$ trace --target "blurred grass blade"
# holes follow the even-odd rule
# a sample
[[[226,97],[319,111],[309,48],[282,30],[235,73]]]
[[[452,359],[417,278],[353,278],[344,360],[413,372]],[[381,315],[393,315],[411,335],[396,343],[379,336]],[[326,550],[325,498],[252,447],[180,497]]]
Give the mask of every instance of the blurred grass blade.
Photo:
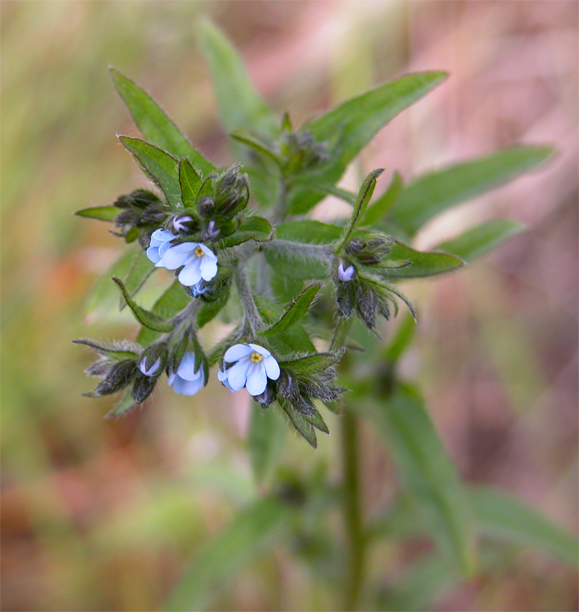
[[[380,129],[403,110],[418,100],[446,78],[446,73],[434,71],[407,75],[366,92],[343,103],[322,116],[306,124],[305,129],[310,130],[317,141],[328,142],[333,154],[325,169],[316,174],[317,183],[333,185],[340,179],[347,166],[370,141]],[[305,188],[292,190],[290,208],[291,214],[302,214],[308,211],[323,198],[323,194]],[[337,133],[338,141],[334,142]]]
[[[391,447],[401,476],[409,492],[416,498],[425,526],[452,560],[454,566],[460,569],[465,576],[471,575],[475,567],[475,543],[468,498],[455,467],[451,461],[418,393],[410,385],[401,385],[380,404],[368,410],[368,416],[372,419]]]
[[[470,501],[480,529],[485,533],[522,543],[531,545],[554,555],[570,565],[577,567],[579,563],[579,549],[577,539],[575,535],[564,530],[525,503],[509,495],[497,492],[489,487],[471,487],[470,494]]]
[[[385,267],[380,270],[384,275],[390,278],[414,278],[430,276],[452,271],[463,266],[464,262],[454,255],[441,252],[418,251],[401,242],[396,241],[393,245],[384,262],[386,265],[390,261],[407,262],[411,262],[407,265],[402,265],[399,267]]]
[[[181,579],[163,610],[178,611],[206,610],[211,601],[213,595],[223,589],[227,582],[231,580],[237,572],[245,567],[247,563],[282,534],[291,510],[275,498],[265,498],[256,501],[240,513],[215,537],[197,555],[193,565]]]
[[[407,572],[393,589],[389,589],[377,598],[377,610],[388,612],[412,612],[420,610],[431,610],[436,598],[442,596],[446,591],[460,581],[456,573],[443,562],[438,555],[430,554],[422,557],[408,568]]]
[[[258,404],[254,402],[252,408],[252,414],[249,427],[248,442],[251,461],[256,480],[259,484],[266,482],[273,473],[280,457],[286,432],[288,428],[281,415],[271,406],[265,409]]]
[[[367,210],[360,224],[364,226],[374,226],[379,222],[394,205],[398,196],[402,190],[403,186],[403,181],[399,172],[395,171],[389,186],[387,190],[379,197],[375,200]]]
[[[456,238],[443,242],[435,248],[455,255],[469,263],[484,255],[524,229],[524,226],[517,222],[509,219],[493,219],[477,226],[467,231]]]
[[[134,256],[130,269],[127,275],[123,277],[125,287],[130,296],[134,297],[141,288],[156,269],[152,261],[150,261],[143,250],[139,250]],[[127,304],[125,299],[121,296],[120,300],[119,309],[122,310]]]
[[[214,24],[207,20],[198,23],[197,36],[201,51],[209,67],[222,122],[228,131],[239,129],[250,129],[267,137],[274,137],[279,131],[278,123],[274,115],[258,94],[251,83],[242,60],[235,49],[224,35]]]
[[[146,140],[169,153],[177,159],[186,158],[203,173],[208,174],[216,168],[209,162],[190,144],[177,127],[152,98],[141,88],[114,68],[109,68],[115,88],[126,104],[137,126]]]
[[[126,136],[118,136],[122,144],[133,156],[145,174],[162,190],[166,197],[169,204],[174,211],[180,207],[181,203],[181,190],[179,182],[178,165],[177,160],[167,153],[155,146],[140,139]]]
[[[405,187],[400,194],[391,212],[392,221],[412,236],[420,227],[434,216],[455,205],[473,198],[501,185],[534,168],[549,158],[553,152],[552,148],[545,146],[521,146],[503,150],[485,157],[467,161],[423,175]]]

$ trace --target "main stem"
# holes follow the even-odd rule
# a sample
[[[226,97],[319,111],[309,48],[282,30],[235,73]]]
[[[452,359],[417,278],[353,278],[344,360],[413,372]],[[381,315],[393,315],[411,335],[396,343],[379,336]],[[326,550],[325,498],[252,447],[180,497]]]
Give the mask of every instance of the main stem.
[[[348,579],[344,596],[344,609],[350,611],[357,610],[361,592],[364,568],[365,552],[362,519],[362,505],[361,494],[358,420],[356,416],[350,408],[346,406],[341,421],[341,442],[343,466],[343,480],[342,484],[344,519],[345,524],[348,550]]]

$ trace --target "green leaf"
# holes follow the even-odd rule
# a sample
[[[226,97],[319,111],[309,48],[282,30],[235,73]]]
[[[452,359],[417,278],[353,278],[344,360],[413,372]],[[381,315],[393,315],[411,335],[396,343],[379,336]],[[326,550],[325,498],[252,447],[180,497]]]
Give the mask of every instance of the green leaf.
[[[339,180],[348,165],[376,134],[384,126],[400,112],[418,100],[447,77],[445,72],[425,72],[407,75],[373,89],[345,102],[321,117],[308,123],[304,128],[311,131],[317,141],[337,141],[334,147],[334,156],[323,171],[318,173],[318,183],[333,185]],[[323,196],[310,190],[296,189],[291,192],[289,208],[292,214],[302,214],[310,210]]]
[[[279,132],[277,120],[273,114],[255,90],[250,81],[243,63],[236,51],[229,41],[215,25],[206,19],[199,23],[197,30],[197,36],[201,51],[209,67],[222,122],[229,132],[240,128],[251,129],[266,136],[273,137]]]
[[[381,353],[382,358],[391,364],[395,364],[413,340],[416,330],[416,323],[414,318],[411,314],[407,314],[399,324],[389,342]]]
[[[321,287],[321,284],[312,284],[305,288],[291,304],[278,321],[264,330],[259,334],[267,337],[284,332],[294,325],[306,315],[313,300]]]
[[[323,371],[337,363],[341,357],[342,353],[317,353],[297,359],[280,362],[280,366],[289,370],[296,374],[315,374]]]
[[[251,216],[246,218],[234,233],[224,238],[218,242],[218,248],[222,249],[238,245],[249,240],[254,240],[260,242],[265,242],[271,240],[273,229],[270,223],[265,218],[257,216]]]
[[[391,212],[392,221],[411,236],[426,222],[436,215],[453,206],[482,194],[501,185],[534,168],[549,158],[554,151],[549,147],[543,146],[521,146],[503,150],[488,156],[467,161],[423,175],[405,187],[400,194]]]
[[[283,223],[276,227],[276,237],[285,240],[315,244],[329,244],[340,238],[343,231],[343,227],[314,220],[300,220],[298,221],[292,221]]]
[[[110,69],[115,88],[126,104],[137,126],[145,139],[154,145],[166,151],[177,159],[186,158],[204,174],[208,174],[215,170],[214,166],[201,155],[187,140],[172,121],[147,93],[141,88],[114,68]]]
[[[136,304],[127,291],[123,283],[120,279],[113,277],[112,280],[118,285],[127,304],[131,309],[136,318],[140,324],[154,331],[163,332],[171,331],[174,327],[168,321],[156,314],[147,310]]]
[[[218,298],[212,301],[207,301],[203,303],[197,314],[197,325],[199,329],[212,320],[222,309],[226,304],[230,295],[229,290],[221,294]]]
[[[550,553],[567,563],[576,567],[579,563],[579,551],[577,539],[575,535],[566,531],[558,526],[525,503],[509,495],[497,492],[489,487],[479,486],[470,488],[470,501],[480,529],[486,534],[533,546]]]
[[[192,165],[187,159],[182,159],[179,163],[178,175],[179,179],[181,198],[183,204],[186,208],[195,209],[197,201],[197,195],[202,182],[201,176],[197,172]]]
[[[450,460],[419,395],[410,386],[400,384],[392,395],[383,398],[382,403],[366,408],[370,417],[391,447],[402,479],[409,492],[415,496],[422,512],[425,525],[441,547],[448,553],[454,564],[467,576],[473,572],[475,565],[475,555],[474,534],[471,523],[471,514],[468,497],[462,486],[456,469]]]
[[[134,408],[139,404],[134,401],[131,394],[132,390],[132,387],[129,387],[125,392],[122,398],[115,407],[115,408],[108,413],[105,418],[112,418],[120,416],[128,412]]]
[[[399,267],[386,267],[380,268],[380,272],[386,276],[392,278],[413,278],[430,276],[452,271],[463,266],[464,262],[456,256],[447,253],[431,251],[427,252],[418,251],[399,241],[395,241],[385,261],[386,265],[389,261],[406,262],[411,262],[407,265]]]
[[[259,553],[278,539],[284,532],[291,514],[291,508],[276,499],[268,497],[254,502],[243,510],[197,554],[193,565],[186,571],[163,609],[170,611],[181,611],[206,610],[215,594],[221,591],[237,572],[245,567]]]
[[[500,245],[511,237],[522,231],[525,227],[515,221],[507,219],[493,219],[477,226],[467,231],[463,234],[453,239],[444,242],[437,247],[437,249],[456,255],[468,263],[472,262]]]
[[[230,136],[235,140],[259,153],[264,155],[274,162],[275,164],[280,165],[280,161],[275,153],[264,143],[257,137],[245,130],[238,129],[230,133]]]
[[[360,224],[363,226],[373,226],[385,217],[386,213],[393,207],[397,199],[403,188],[403,181],[399,172],[395,171],[389,186],[387,190],[369,206]]]
[[[286,424],[279,414],[271,407],[264,409],[258,403],[253,403],[248,438],[249,451],[254,474],[257,482],[261,484],[267,481],[273,473],[279,461],[287,428]]]
[[[152,307],[151,312],[165,319],[169,319],[177,314],[191,302],[191,297],[186,293],[182,284],[176,278],[171,285],[158,299]],[[145,327],[142,327],[137,337],[137,342],[145,346],[148,345],[161,335],[161,332],[154,331]]]
[[[305,420],[306,420],[314,427],[320,431],[329,435],[329,430],[319,411],[316,408],[314,414],[305,414],[301,413]]]
[[[83,217],[95,219],[110,222],[112,222],[121,211],[117,207],[113,206],[102,206],[98,207],[91,207],[79,210],[75,212],[75,215]]]
[[[310,422],[306,420],[305,416],[296,410],[287,402],[283,400],[278,400],[278,402],[281,407],[298,433],[315,449],[317,448],[317,437],[314,428]]]
[[[127,291],[132,298],[133,298],[156,269],[154,264],[147,258],[145,251],[140,250],[134,257],[129,271],[124,280],[124,284]],[[121,297],[119,307],[121,311],[127,304],[123,297]]]
[[[138,164],[146,175],[163,191],[171,208],[175,211],[181,206],[181,190],[179,182],[178,164],[177,160],[166,152],[151,144],[139,139],[126,136],[118,136],[123,145],[134,157]]]

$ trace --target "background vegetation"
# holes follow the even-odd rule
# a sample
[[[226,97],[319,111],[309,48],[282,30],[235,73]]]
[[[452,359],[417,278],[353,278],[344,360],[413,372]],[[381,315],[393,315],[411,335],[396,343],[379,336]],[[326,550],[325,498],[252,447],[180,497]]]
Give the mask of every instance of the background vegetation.
[[[365,153],[364,168],[399,168],[407,178],[424,169],[518,143],[551,142],[560,153],[547,168],[444,216],[419,237],[426,248],[481,219],[511,215],[530,228],[479,263],[444,279],[410,283],[405,288],[419,306],[420,326],[415,346],[402,368],[422,384],[433,416],[465,478],[515,493],[572,530],[577,523],[577,127],[577,3],[569,2],[107,2],[2,3],[2,60],[3,470],[2,474],[3,608],[9,610],[156,610],[200,548],[256,490],[244,446],[248,405],[243,394],[232,396],[215,381],[192,399],[159,392],[141,411],[114,422],[102,420],[111,400],[88,401],[79,394],[91,388],[82,371],[92,358],[69,341],[83,335],[108,339],[127,336],[133,323],[129,314],[116,312],[113,286],[109,306],[95,309],[88,292],[122,247],[101,224],[72,217],[77,208],[110,203],[118,195],[143,184],[142,176],[113,135],[137,132],[110,83],[106,66],[112,63],[146,87],[208,157],[227,165],[226,136],[219,131],[207,73],[193,39],[193,22],[201,15],[211,15],[242,51],[258,89],[281,113],[289,108],[297,124],[324,108],[373,84],[413,70],[444,69],[452,74],[446,83],[387,127]],[[574,610],[577,606],[576,574],[549,556],[524,548],[504,547],[491,567],[468,585],[439,593],[438,610]],[[215,609],[319,609],[326,603],[304,567],[285,550],[279,548],[248,565],[235,583],[219,592]],[[396,488],[393,466],[370,429],[364,430],[365,491],[370,512],[383,504]],[[316,452],[296,438],[284,450],[284,461],[299,470],[334,469],[337,439],[325,438]],[[411,539],[407,545],[378,547],[373,564],[375,574],[395,583],[425,544]]]

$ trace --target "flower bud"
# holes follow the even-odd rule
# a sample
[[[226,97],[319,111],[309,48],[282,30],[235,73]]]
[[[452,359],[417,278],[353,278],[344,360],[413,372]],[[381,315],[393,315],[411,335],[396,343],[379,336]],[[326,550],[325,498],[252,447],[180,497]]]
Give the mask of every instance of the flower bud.
[[[105,379],[99,383],[93,392],[87,395],[96,397],[115,393],[126,387],[133,379],[137,370],[137,362],[133,358],[116,362],[111,368]]]
[[[210,217],[214,215],[215,211],[215,203],[214,199],[210,196],[204,196],[199,199],[198,204],[198,209],[200,214],[204,217]]]
[[[148,375],[138,374],[136,378],[135,382],[131,391],[131,395],[134,401],[138,403],[141,403],[147,399],[154,389],[158,379],[156,377],[152,377]]]
[[[147,377],[157,378],[163,371],[167,363],[168,357],[168,352],[167,345],[163,342],[159,342],[150,345],[143,353],[138,365],[140,372]]]
[[[198,228],[198,224],[191,215],[185,215],[181,214],[173,217],[171,221],[173,229],[176,231],[174,232],[185,234],[194,232]]]

